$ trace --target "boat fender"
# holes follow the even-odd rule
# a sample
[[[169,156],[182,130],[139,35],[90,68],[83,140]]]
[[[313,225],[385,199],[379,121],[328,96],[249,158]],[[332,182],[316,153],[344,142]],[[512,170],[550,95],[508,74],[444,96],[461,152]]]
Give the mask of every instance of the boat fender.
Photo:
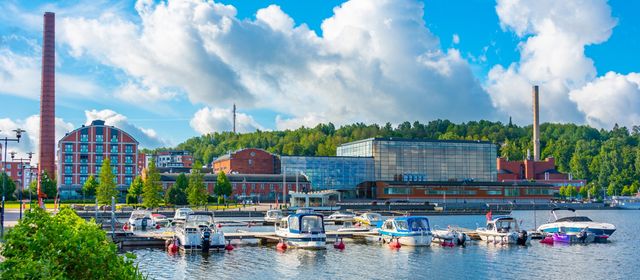
[[[231,251],[235,248],[234,247],[231,243],[231,240],[228,240],[228,242],[224,249],[227,251]]]
[[[125,231],[129,230],[129,224],[127,223],[126,222],[123,226],[123,230]]]
[[[280,240],[280,242],[276,245],[276,249],[280,251],[284,251],[288,248],[287,247],[286,243],[282,240]]]
[[[169,253],[176,253],[178,250],[178,240],[174,237],[173,241],[169,240],[167,241],[171,242],[167,248]]]
[[[217,228],[222,228],[222,224],[218,223],[217,226]]]
[[[393,249],[400,249],[401,247],[401,245],[398,239],[394,240],[391,240],[390,244],[389,242],[389,247]]]
[[[345,245],[342,239],[342,238],[338,241],[337,239],[336,242],[334,245],[334,248],[340,250],[344,250],[346,246]]]
[[[161,228],[160,224],[156,224],[156,227],[154,228],[159,229]]]

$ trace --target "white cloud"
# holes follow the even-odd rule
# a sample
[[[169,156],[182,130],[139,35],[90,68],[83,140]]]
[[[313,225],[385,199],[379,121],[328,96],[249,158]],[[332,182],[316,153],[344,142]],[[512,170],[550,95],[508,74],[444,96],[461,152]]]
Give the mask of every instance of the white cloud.
[[[569,97],[569,92],[578,89],[596,77],[596,71],[593,61],[584,54],[585,46],[604,42],[608,39],[617,21],[611,17],[611,9],[604,0],[564,1],[542,0],[523,0],[511,1],[499,0],[496,9],[503,29],[512,30],[523,40],[519,46],[521,60],[506,67],[496,65],[490,70],[486,87],[492,99],[494,106],[514,117],[515,121],[528,123],[530,121],[531,87],[534,83],[540,85],[541,116],[543,120],[581,122],[585,117]]]
[[[605,76],[599,78],[589,83],[582,88],[572,91],[569,95],[571,100],[577,103],[578,109],[586,115],[586,119],[589,124],[598,127],[612,128],[616,123],[627,126],[640,125],[640,97],[640,74],[634,73],[623,75],[609,71]]]
[[[133,80],[144,80],[147,87],[155,87],[161,92],[166,88],[178,88],[186,93],[191,102],[204,104],[210,108],[229,107],[234,101],[246,108],[266,108],[290,117],[285,125],[282,117],[277,121],[287,127],[318,121],[332,121],[337,124],[357,121],[378,122],[393,122],[415,119],[449,118],[455,121],[492,117],[491,101],[471,72],[469,65],[456,49],[442,50],[438,38],[427,29],[423,17],[424,5],[417,1],[379,1],[351,0],[334,9],[334,15],[324,20],[320,37],[304,24],[296,26],[292,18],[275,5],[257,11],[255,20],[239,20],[233,6],[206,1],[169,1],[165,2],[139,1],[136,6],[140,21],[132,21],[113,13],[105,13],[94,19],[75,17],[62,18],[59,25],[59,37],[75,57],[95,59],[101,63],[123,70]],[[195,125],[197,131],[210,131],[212,127]]]
[[[86,120],[85,125],[89,125],[94,120],[104,120],[106,125],[114,126],[121,129],[129,134],[140,143],[141,147],[146,148],[154,148],[169,145],[168,141],[158,136],[154,129],[140,127],[131,123],[127,117],[112,110],[106,109],[98,111],[97,109],[85,111]]]
[[[12,130],[19,128],[26,131],[20,139],[20,143],[10,142],[8,151],[14,151],[18,153],[16,157],[26,158],[28,152],[34,152],[32,163],[33,164],[37,163],[39,158],[39,130],[40,119],[39,115],[33,115],[23,119],[19,119],[13,120],[8,118],[0,119],[0,137],[5,137],[15,138],[15,134]],[[56,143],[68,132],[74,129],[74,125],[66,122],[60,118],[56,118],[55,123],[56,127],[55,131]]]
[[[114,94],[115,97],[127,102],[147,106],[151,103],[156,103],[161,101],[165,101],[174,99],[177,95],[177,93],[170,91],[166,91],[161,89],[156,86],[152,85],[145,85],[145,83],[139,83],[132,81],[130,81],[120,87]]]
[[[460,38],[458,34],[453,34],[452,39],[452,43],[455,44],[459,44],[460,42]]]
[[[231,109],[214,108],[204,107],[196,112],[190,122],[191,127],[197,132],[201,134],[207,134],[215,132],[232,131],[233,127],[233,113]],[[242,113],[236,112],[236,131],[241,133],[252,132],[258,129],[265,130],[262,126],[255,121],[252,116]]]

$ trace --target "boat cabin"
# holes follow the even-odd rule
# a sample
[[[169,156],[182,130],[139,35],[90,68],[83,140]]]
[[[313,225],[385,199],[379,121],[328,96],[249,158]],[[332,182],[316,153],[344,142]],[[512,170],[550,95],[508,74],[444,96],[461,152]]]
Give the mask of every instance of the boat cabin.
[[[519,231],[519,226],[516,219],[510,216],[498,216],[493,219],[487,222],[486,229],[488,231],[493,231],[501,233],[506,233],[514,231]]]
[[[304,214],[294,214],[282,219],[278,225],[278,228],[282,230],[287,230],[291,233],[299,233],[318,234],[325,233],[324,223],[322,215],[318,214],[312,214],[306,213]]]
[[[399,217],[397,218],[389,219],[384,222],[381,229],[385,231],[410,232],[430,231],[430,228],[428,218],[424,217]]]

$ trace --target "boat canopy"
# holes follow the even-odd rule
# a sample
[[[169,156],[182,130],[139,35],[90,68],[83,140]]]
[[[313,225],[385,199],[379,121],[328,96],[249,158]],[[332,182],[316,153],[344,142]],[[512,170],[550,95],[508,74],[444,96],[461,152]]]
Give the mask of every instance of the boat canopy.
[[[320,234],[325,232],[324,225],[323,216],[320,214],[308,213],[310,214],[296,214],[290,215],[287,219],[289,230],[292,233],[303,233]]]
[[[513,220],[515,219],[511,216],[503,215],[499,215],[501,216],[497,216],[493,217],[492,223],[493,221],[494,223],[500,220]]]
[[[574,208],[564,207],[556,207],[558,208],[554,208],[550,211],[554,212],[558,210],[565,210],[573,212],[577,212],[576,211]]]
[[[397,231],[407,232],[418,231],[430,231],[429,221],[427,217],[419,216],[410,216],[408,217],[400,217],[394,218],[395,225]]]
[[[589,222],[593,221],[589,218],[584,216],[573,216],[569,217],[564,217],[556,220],[556,222]]]

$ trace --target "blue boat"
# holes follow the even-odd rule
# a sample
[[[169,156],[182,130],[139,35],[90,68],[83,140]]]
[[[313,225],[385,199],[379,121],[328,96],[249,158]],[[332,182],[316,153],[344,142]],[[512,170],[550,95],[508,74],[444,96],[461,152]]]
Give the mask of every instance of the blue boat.
[[[408,216],[406,217],[396,217],[388,219],[383,223],[378,231],[382,238],[383,242],[391,242],[397,240],[401,245],[414,246],[430,246],[432,239],[432,235],[429,224],[428,218],[423,216]]]
[[[280,237],[288,246],[300,248],[313,249],[325,249],[326,243],[326,232],[325,232],[323,216],[321,214],[311,213],[297,213],[281,219],[276,225],[275,230],[276,236]]]

